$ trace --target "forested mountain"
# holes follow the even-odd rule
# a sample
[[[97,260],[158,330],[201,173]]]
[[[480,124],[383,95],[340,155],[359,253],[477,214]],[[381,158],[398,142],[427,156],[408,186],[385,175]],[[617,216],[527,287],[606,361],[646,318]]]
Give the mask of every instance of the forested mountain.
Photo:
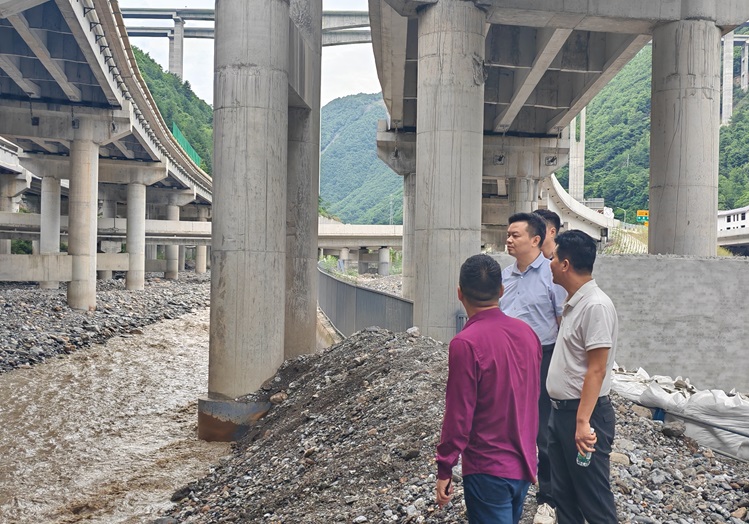
[[[322,108],[320,195],[329,211],[347,223],[372,224],[390,224],[392,210],[392,224],[402,224],[402,178],[395,173],[377,157],[376,142],[377,120],[386,118],[387,114],[381,95],[377,93],[352,95],[331,101]]]
[[[156,102],[158,108],[170,131],[174,121],[192,146],[200,156],[202,160],[202,167],[209,175],[212,171],[213,129],[212,131],[213,113],[212,107],[195,94],[187,81],[183,82],[175,75],[164,71],[161,66],[148,55],[136,47],[132,47],[139,68],[146,83]]]

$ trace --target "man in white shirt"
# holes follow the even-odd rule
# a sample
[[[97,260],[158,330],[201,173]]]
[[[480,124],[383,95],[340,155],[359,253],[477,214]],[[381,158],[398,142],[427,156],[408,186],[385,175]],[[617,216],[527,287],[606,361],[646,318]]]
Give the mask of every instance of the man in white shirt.
[[[572,230],[557,236],[551,266],[554,282],[562,286],[568,293],[562,316],[559,332],[547,379],[547,388],[553,407],[549,422],[549,454],[551,462],[553,496],[557,504],[557,516],[559,524],[582,524],[586,521],[598,524],[614,524],[618,522],[614,497],[610,487],[610,455],[615,429],[615,413],[608,396],[610,392],[618,331],[617,313],[611,300],[597,285],[592,275],[596,254],[596,242],[582,231]],[[578,453],[582,456],[591,451],[590,461],[577,461]]]

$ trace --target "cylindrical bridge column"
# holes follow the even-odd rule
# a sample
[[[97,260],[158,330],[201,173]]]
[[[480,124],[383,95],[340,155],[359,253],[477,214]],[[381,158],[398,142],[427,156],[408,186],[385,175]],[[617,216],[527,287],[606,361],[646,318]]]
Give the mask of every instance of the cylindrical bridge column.
[[[649,253],[706,256],[715,256],[717,247],[718,176],[720,109],[720,29],[712,20],[683,20],[658,26],[653,30],[653,48],[650,168],[649,219]]]
[[[127,238],[126,242],[129,260],[128,271],[126,277],[126,290],[144,290],[146,241],[145,226],[146,204],[146,187],[143,183],[132,182],[127,185]]]
[[[203,245],[198,245],[196,248],[195,271],[198,274],[204,274],[207,270],[207,246]],[[198,222],[207,222],[208,214],[208,208],[201,206],[198,209]]]
[[[68,251],[72,258],[72,278],[67,291],[68,304],[71,308],[81,310],[94,310],[96,306],[96,252],[98,197],[98,167],[99,145],[93,141],[93,122],[81,117],[78,121],[74,139],[71,144],[70,153],[71,168],[69,194],[69,240]]]
[[[60,229],[61,185],[60,180],[53,177],[46,176],[42,178],[41,191],[41,216],[40,239],[40,254],[58,254],[60,251]],[[59,289],[59,282],[56,281],[39,282],[40,289]]]
[[[166,246],[166,266],[165,279],[179,279],[179,245],[170,245],[172,244]],[[178,205],[170,204],[167,207],[167,220],[174,221],[179,221],[180,217],[180,209]]]

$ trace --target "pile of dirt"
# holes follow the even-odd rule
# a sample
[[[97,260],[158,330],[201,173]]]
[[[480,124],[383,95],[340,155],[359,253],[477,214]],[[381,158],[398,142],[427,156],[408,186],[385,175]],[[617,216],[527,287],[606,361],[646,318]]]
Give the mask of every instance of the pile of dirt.
[[[452,503],[440,511],[434,503],[435,465],[434,457],[444,409],[444,392],[447,375],[447,346],[430,338],[369,328],[322,352],[287,362],[252,399],[274,398],[279,403],[235,449],[234,456],[220,464],[209,476],[185,487],[176,494],[177,506],[159,522],[236,522],[320,524],[330,522],[363,523],[367,522],[432,523],[466,522],[459,471],[455,475],[456,493]],[[612,459],[612,483],[621,517],[626,522],[743,522],[749,502],[749,469],[746,465],[720,459],[684,438],[667,437],[661,432],[663,425],[618,396],[613,398],[618,416],[616,454]],[[533,522],[535,487],[530,490],[522,523]]]

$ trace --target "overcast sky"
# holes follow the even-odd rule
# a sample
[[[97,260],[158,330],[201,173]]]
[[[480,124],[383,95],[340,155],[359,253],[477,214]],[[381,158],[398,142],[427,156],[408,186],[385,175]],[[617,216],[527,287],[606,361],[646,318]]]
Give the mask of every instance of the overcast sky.
[[[333,99],[351,94],[380,92],[380,87],[377,78],[371,44],[324,47],[322,54],[322,106]],[[213,40],[199,39],[185,39],[184,59],[184,72],[185,80],[189,81],[196,94],[211,104],[213,100]],[[208,8],[214,8],[214,0],[162,0],[156,3],[152,0],[119,0],[121,8],[152,7]],[[131,38],[132,43],[150,54],[164,69],[168,71],[168,38]],[[323,0],[323,10],[367,10],[367,0]],[[172,26],[171,22],[134,19],[125,19],[128,26]],[[188,20],[187,26],[213,25]]]

